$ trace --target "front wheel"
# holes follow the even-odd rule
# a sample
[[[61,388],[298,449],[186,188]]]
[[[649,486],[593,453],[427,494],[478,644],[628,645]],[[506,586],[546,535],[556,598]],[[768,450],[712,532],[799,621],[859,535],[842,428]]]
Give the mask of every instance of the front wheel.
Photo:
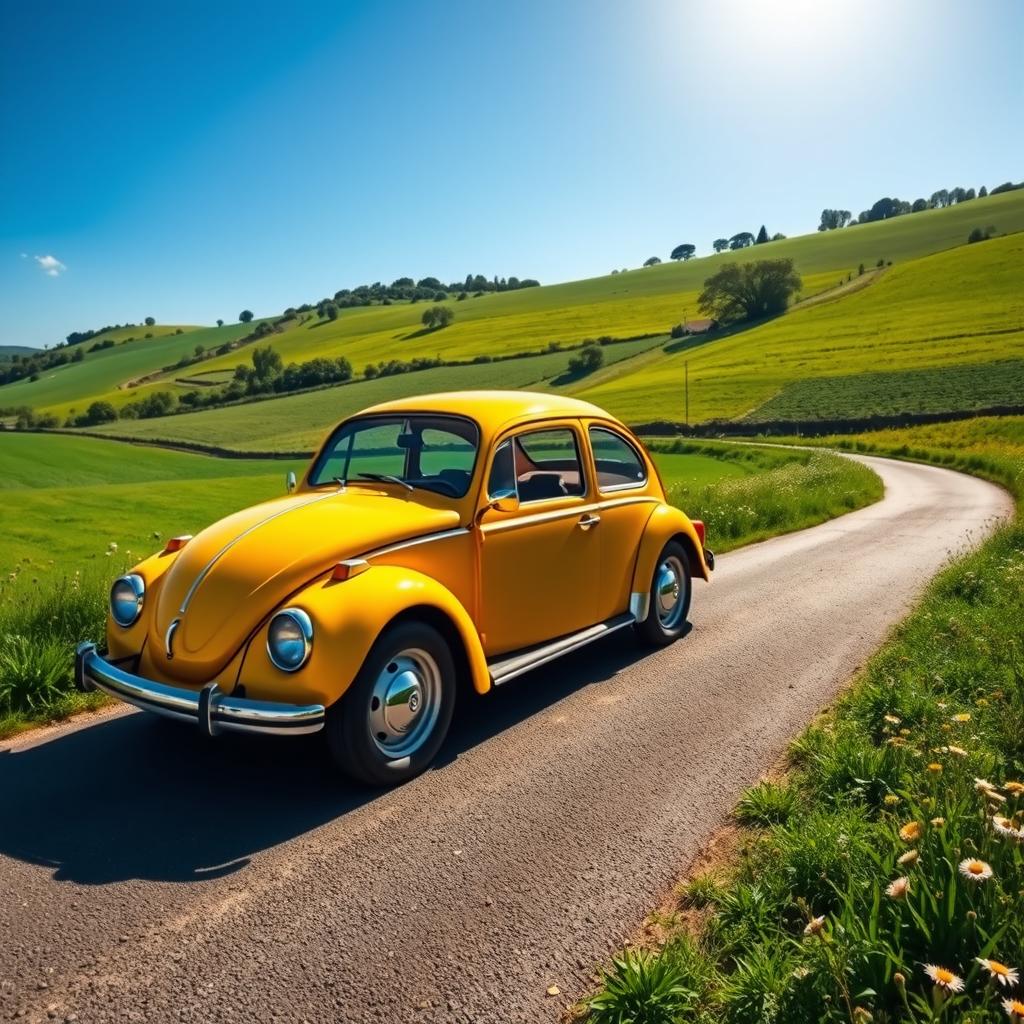
[[[331,755],[344,772],[359,781],[378,787],[406,782],[426,769],[438,752],[450,726],[455,704],[456,682],[454,662],[446,641],[434,628],[423,623],[405,622],[386,630],[375,643],[348,692],[328,711],[325,729]]]
[[[637,635],[645,642],[657,646],[665,646],[685,634],[692,593],[692,576],[688,552],[680,542],[674,540],[668,542],[657,560],[650,587],[647,616],[636,624]]]

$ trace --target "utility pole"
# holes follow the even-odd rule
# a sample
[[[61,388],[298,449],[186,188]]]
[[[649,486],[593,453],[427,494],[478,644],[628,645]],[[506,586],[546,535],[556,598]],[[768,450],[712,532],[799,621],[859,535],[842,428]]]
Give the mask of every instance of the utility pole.
[[[688,428],[689,422],[689,397],[688,374],[688,360],[684,360],[684,373],[685,413],[685,423]]]

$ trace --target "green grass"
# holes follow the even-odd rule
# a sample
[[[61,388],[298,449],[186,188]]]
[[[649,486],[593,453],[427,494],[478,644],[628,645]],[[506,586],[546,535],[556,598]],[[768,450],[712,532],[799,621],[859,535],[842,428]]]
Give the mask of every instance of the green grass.
[[[721,476],[711,482],[682,478],[665,482],[669,501],[685,510],[690,517],[705,521],[709,546],[718,553],[787,532],[803,529],[879,500],[884,490],[878,476],[861,464],[824,452],[788,451],[675,441],[667,448],[696,457],[718,451],[717,458],[730,460],[757,471],[741,475]],[[664,457],[663,450],[655,453],[659,460]]]
[[[1019,234],[893,266],[865,289],[804,309],[797,308],[770,322],[692,351],[671,354],[594,387],[580,386],[579,395],[628,420],[682,419],[684,363],[688,363],[691,421],[743,417],[798,380],[881,371],[888,372],[975,364],[1024,357],[1024,290],[1020,287],[1024,266],[1024,235]]]
[[[248,333],[252,329],[248,325],[236,324],[217,328],[183,328],[184,334],[175,334],[176,326],[163,326],[126,328],[91,339],[80,346],[86,353],[81,363],[71,363],[42,372],[39,381],[24,380],[0,387],[0,406],[29,406],[54,412],[63,417],[73,410],[83,412],[91,401],[102,398],[122,404],[139,396],[134,389],[117,390],[119,385],[174,363],[185,354],[191,356],[199,343],[210,349]],[[120,342],[113,347],[89,353],[89,346],[108,337]],[[149,331],[155,335],[150,340],[143,337]],[[127,336],[135,336],[135,341],[124,341]]]
[[[782,420],[820,420],[853,419],[874,415],[960,411],[1008,406],[1024,406],[1024,360],[1003,360],[992,362],[903,371],[885,371],[803,379],[788,385],[778,394],[744,418],[754,424]]]
[[[994,959],[1018,969],[1024,967],[1024,796],[1015,785],[1024,778],[1024,663],[1020,642],[1024,611],[1024,517],[1018,516],[974,553],[949,566],[933,581],[920,605],[873,658],[835,708],[792,745],[788,784],[760,784],[742,798],[737,815],[748,827],[731,862],[687,885],[682,903],[700,911],[689,923],[677,923],[661,953],[660,990],[676,985],[690,994],[683,1021],[710,1023],[754,1020],[836,1022],[1006,1021],[1000,1000],[1018,988],[1002,989],[989,980],[977,957]],[[970,470],[1008,486],[1019,500],[1024,496],[1024,417],[990,418],[830,439],[853,450],[895,454]],[[944,995],[925,974],[925,964],[944,966],[964,981],[963,992]],[[965,858],[979,858],[993,870],[989,881],[970,883],[957,868]],[[631,978],[626,994],[604,982],[597,1007],[610,991],[623,1003],[644,986]],[[1003,815],[999,827],[1021,829],[1018,840],[999,832],[992,815]],[[910,882],[907,894],[886,891],[900,877]],[[659,1021],[640,1012],[634,1021]]]
[[[224,459],[90,438],[0,432],[0,489],[6,496],[0,508],[0,526],[5,540],[0,552],[0,573],[9,583],[12,572],[22,585],[92,566],[118,564],[132,552],[137,559],[160,545],[160,538],[198,530],[228,513],[282,493],[288,469],[302,470],[302,462]]]
[[[243,451],[310,451],[319,443],[326,431],[338,421],[373,404],[412,395],[455,390],[498,388],[521,388],[547,390],[572,390],[570,385],[560,387],[552,382],[564,376],[571,353],[558,352],[493,363],[439,368],[375,379],[296,395],[148,420],[126,420],[96,428],[96,432],[151,439],[212,443]],[[665,344],[666,338],[652,338],[603,346],[606,365],[628,359]]]
[[[7,360],[16,355],[32,355],[39,354],[40,350],[26,346],[14,345],[0,345],[0,362]]]

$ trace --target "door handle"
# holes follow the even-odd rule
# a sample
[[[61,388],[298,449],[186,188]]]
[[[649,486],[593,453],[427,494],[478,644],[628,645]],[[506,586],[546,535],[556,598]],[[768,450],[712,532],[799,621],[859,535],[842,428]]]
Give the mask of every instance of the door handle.
[[[600,515],[596,514],[585,514],[578,520],[578,525],[581,529],[586,530],[600,523],[601,519]]]

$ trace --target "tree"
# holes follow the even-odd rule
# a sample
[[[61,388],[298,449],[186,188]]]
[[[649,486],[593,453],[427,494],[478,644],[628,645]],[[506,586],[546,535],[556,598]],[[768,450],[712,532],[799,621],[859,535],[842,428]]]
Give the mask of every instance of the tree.
[[[218,319],[216,322],[218,328],[219,328],[223,327],[224,323],[223,319]]]
[[[335,303],[331,302],[326,305],[325,309],[325,313],[328,320],[333,321],[337,320],[339,313],[339,308]]]
[[[754,244],[763,244],[769,242],[769,237],[764,224],[763,223],[756,237]]]
[[[238,317],[239,321],[243,323],[249,323],[254,319],[254,315],[251,311],[246,309],[241,312]]]
[[[670,254],[671,259],[677,261],[682,260],[687,261],[695,255],[696,246],[689,243],[683,243],[675,247]]]
[[[587,340],[577,354],[570,358],[568,364],[568,372],[574,375],[582,375],[593,372],[603,364],[603,351],[599,342],[595,340]]]
[[[80,347],[77,348],[72,357],[72,362],[79,362],[83,361],[85,353],[83,349]]]
[[[819,231],[833,230],[845,227],[850,222],[851,216],[851,212],[847,210],[831,209],[827,208],[822,210],[820,221],[818,228]]]
[[[921,212],[928,209],[928,202],[922,198],[917,198],[912,205],[912,212],[915,213]]]
[[[89,406],[84,416],[80,418],[82,425],[93,425],[115,421],[118,417],[117,411],[112,404],[106,401],[94,401]]]
[[[154,326],[156,322],[152,316],[147,316],[144,321],[146,326]]]
[[[704,289],[699,296],[698,305],[702,313],[721,322],[753,320],[783,312],[792,296],[801,289],[802,281],[791,258],[770,260],[760,260],[745,264],[727,263],[704,282]]]
[[[201,344],[197,344],[194,349],[194,355],[196,359],[201,358],[205,351],[205,347]]]
[[[988,196],[988,192],[987,187],[983,185],[978,191],[978,198],[983,198]]]
[[[283,371],[283,362],[281,356],[269,346],[257,347],[253,349],[251,357],[255,376],[260,382],[269,382]]]
[[[729,248],[732,250],[737,250],[751,246],[754,242],[754,236],[749,232],[740,232],[733,236],[729,240]]]
[[[728,239],[722,238],[714,239],[713,246],[716,253],[722,252],[729,248],[729,243]]]
[[[930,200],[932,207],[941,208],[950,205],[950,195],[947,189],[939,189],[931,195]]]
[[[657,256],[653,256],[644,261],[643,267],[651,267],[660,264],[661,260]]]
[[[777,232],[771,236],[771,241],[785,240],[787,237],[786,235],[780,232]]]
[[[454,318],[454,311],[448,307],[442,306],[433,306],[424,311],[421,320],[424,326],[431,330],[441,329],[449,325]]]

